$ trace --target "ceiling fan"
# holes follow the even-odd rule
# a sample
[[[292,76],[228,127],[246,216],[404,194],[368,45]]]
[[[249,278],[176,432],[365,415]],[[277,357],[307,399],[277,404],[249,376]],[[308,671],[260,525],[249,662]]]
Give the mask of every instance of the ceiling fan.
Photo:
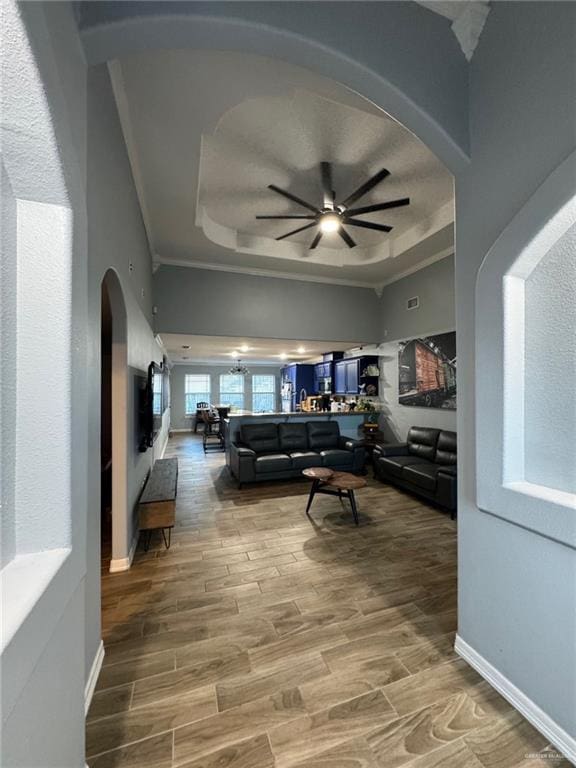
[[[365,182],[340,203],[336,204],[336,194],[333,188],[331,163],[320,162],[323,199],[322,207],[320,208],[272,184],[268,188],[312,212],[306,215],[258,215],[255,219],[278,220],[309,220],[310,222],[276,238],[279,241],[310,228],[319,227],[309,247],[311,251],[318,246],[323,234],[337,232],[350,249],[355,247],[356,243],[346,230],[344,225],[390,233],[393,227],[356,218],[356,216],[409,205],[411,198],[403,198],[356,208],[351,206],[391,174],[387,169],[382,169]]]

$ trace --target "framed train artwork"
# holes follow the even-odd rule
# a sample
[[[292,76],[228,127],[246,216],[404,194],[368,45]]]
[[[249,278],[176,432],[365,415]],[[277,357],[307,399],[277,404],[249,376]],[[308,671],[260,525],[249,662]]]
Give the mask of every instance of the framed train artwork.
[[[399,405],[438,408],[456,410],[456,389],[457,385],[456,368],[456,331],[433,336],[411,339],[399,343],[398,363],[399,375]]]

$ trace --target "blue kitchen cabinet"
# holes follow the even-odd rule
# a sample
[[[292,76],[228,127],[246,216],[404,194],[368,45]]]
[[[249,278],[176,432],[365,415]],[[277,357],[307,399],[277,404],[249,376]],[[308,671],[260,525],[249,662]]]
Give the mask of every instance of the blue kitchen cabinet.
[[[358,394],[359,390],[359,359],[353,359],[346,366],[346,394]]]
[[[338,361],[334,364],[335,374],[335,393],[342,395],[356,395],[360,394],[360,388],[362,384],[373,384],[376,388],[376,395],[378,391],[378,376],[364,376],[363,373],[369,366],[373,365],[378,366],[378,358],[375,356],[364,356],[356,358],[349,358]]]
[[[335,394],[346,394],[346,364],[343,360],[342,362],[336,362],[334,366],[334,390]]]

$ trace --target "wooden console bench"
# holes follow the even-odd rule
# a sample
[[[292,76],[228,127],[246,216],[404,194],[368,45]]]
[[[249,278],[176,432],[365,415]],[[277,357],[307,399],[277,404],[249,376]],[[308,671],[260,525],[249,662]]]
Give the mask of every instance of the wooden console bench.
[[[151,470],[139,501],[139,529],[145,531],[145,551],[148,551],[153,530],[161,529],[166,548],[170,548],[171,538],[171,531],[175,523],[175,511],[177,490],[178,464],[177,458],[158,459]],[[168,539],[166,535],[166,528],[168,532]]]

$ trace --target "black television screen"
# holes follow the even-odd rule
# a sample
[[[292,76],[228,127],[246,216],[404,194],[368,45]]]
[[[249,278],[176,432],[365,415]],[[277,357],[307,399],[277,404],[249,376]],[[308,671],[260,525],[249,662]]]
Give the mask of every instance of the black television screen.
[[[148,381],[150,417],[151,428],[150,433],[149,446],[152,446],[162,426],[162,417],[164,410],[164,398],[163,394],[164,382],[164,374],[162,366],[152,362],[149,367],[148,372]]]
[[[145,389],[140,392],[141,399],[139,409],[140,421],[141,421],[139,445],[141,452],[145,452],[148,447],[152,447],[162,427],[162,418],[165,407],[164,390],[165,386],[163,366],[153,362],[149,364]]]

